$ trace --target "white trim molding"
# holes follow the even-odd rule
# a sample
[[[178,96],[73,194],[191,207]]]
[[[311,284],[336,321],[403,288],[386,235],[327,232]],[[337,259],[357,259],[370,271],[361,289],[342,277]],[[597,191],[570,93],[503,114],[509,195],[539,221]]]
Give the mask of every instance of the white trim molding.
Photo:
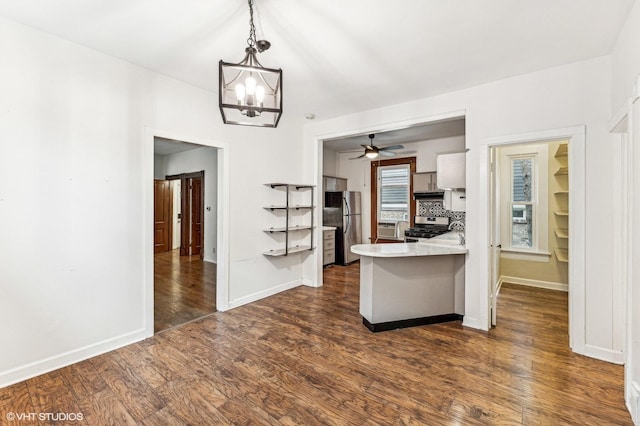
[[[228,305],[228,309],[231,309],[254,302],[279,293],[299,286],[303,285],[302,280],[294,280],[271,288],[253,293],[234,300],[230,300]]]
[[[628,388],[629,388],[627,397],[625,398],[627,407],[632,417],[633,422],[637,425],[640,424],[640,384],[636,382],[631,382]]]
[[[616,364],[623,365],[624,363],[624,355],[621,351],[617,351],[609,349],[586,344],[585,349],[584,355],[601,360]]]
[[[550,263],[551,253],[549,252],[529,252],[513,250],[503,249],[500,252],[501,258],[519,260],[534,261],[532,262]]]
[[[230,215],[229,211],[230,201],[229,177],[230,173],[229,162],[229,145],[225,142],[201,138],[169,131],[148,127],[144,127],[144,155],[143,184],[145,199],[145,209],[143,222],[145,241],[144,247],[145,251],[145,276],[144,283],[145,301],[144,316],[146,337],[152,336],[154,332],[154,311],[153,307],[154,293],[153,262],[153,196],[154,148],[154,138],[159,137],[176,140],[218,149],[217,164],[218,173],[217,204],[217,233],[216,304],[216,311],[225,311],[229,309],[230,282],[229,277],[230,260],[229,227]]]
[[[337,132],[323,133],[310,133],[307,137],[312,140],[312,153],[314,157],[314,174],[313,178],[315,186],[320,190],[315,191],[315,205],[322,205],[321,194],[323,170],[323,148],[324,140],[327,140],[371,133],[378,133],[408,128],[446,120],[466,117],[466,109],[462,108],[445,112],[396,121],[383,121],[367,126],[351,128],[351,129]],[[304,267],[303,277],[306,278],[305,285],[319,287],[323,285],[323,255],[321,249],[314,254],[312,264],[304,263]],[[322,241],[322,215],[318,215],[315,219],[315,228],[314,241]],[[314,284],[306,284],[309,276],[313,276]]]
[[[136,342],[142,340],[146,337],[146,330],[142,329],[87,346],[31,363],[12,370],[5,371],[0,374],[0,389],[23,381],[85,360]]]
[[[547,130],[523,134],[507,135],[487,138],[481,148],[481,160],[485,166],[480,168],[480,174],[479,178],[481,191],[479,198],[484,201],[485,212],[491,212],[490,199],[491,183],[487,172],[491,166],[490,150],[496,147],[513,144],[552,141],[569,139],[569,181],[573,183],[569,196],[569,203],[572,207],[569,213],[569,234],[573,236],[569,241],[569,314],[569,328],[570,346],[574,352],[585,355],[586,331],[586,289],[585,285],[586,265],[586,248],[585,244],[586,224],[586,126],[581,126],[571,127]],[[491,279],[490,274],[491,254],[488,249],[484,254],[487,267],[487,275],[482,279],[486,286],[487,306],[491,307]],[[491,215],[488,214],[486,226],[487,232],[487,241],[491,241],[490,231],[491,227]],[[487,317],[489,328],[491,319]]]
[[[539,280],[528,279],[524,278],[508,276],[501,275],[499,282],[499,287],[500,289],[503,283],[507,283],[531,287],[541,288],[546,289],[559,291],[568,292],[568,284],[562,283]]]

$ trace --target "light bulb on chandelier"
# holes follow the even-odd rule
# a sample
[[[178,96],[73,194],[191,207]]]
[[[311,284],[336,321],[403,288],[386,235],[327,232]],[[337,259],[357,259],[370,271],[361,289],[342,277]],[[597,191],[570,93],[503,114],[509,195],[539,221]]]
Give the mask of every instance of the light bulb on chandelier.
[[[263,67],[258,61],[256,55],[268,49],[271,45],[267,40],[256,40],[255,27],[253,20],[253,0],[248,0],[250,15],[250,30],[244,59],[238,63],[228,63],[220,60],[219,67],[219,105],[223,120],[226,124],[232,124],[271,127],[277,127],[282,111],[282,70]]]

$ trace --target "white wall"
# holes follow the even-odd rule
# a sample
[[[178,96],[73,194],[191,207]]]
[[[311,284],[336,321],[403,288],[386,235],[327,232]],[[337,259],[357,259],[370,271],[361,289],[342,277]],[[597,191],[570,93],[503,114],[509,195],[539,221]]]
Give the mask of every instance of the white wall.
[[[147,129],[159,129],[168,133],[227,143],[228,169],[229,219],[225,227],[230,243],[228,249],[229,308],[301,283],[300,255],[281,259],[267,258],[261,254],[273,244],[261,230],[265,220],[261,206],[274,198],[262,184],[269,181],[302,181],[302,148],[300,141],[303,118],[286,112],[277,130],[223,125],[218,108],[217,95],[13,22],[0,17],[0,140],[0,338],[3,350],[0,359],[0,387],[146,337],[153,332],[153,325],[145,320],[145,300],[152,292],[144,265],[152,253],[148,250],[151,233],[146,231],[153,174],[153,147],[144,136]]]
[[[323,175],[338,177],[342,177],[343,176],[338,176],[337,159],[338,152],[334,151],[324,147],[323,160]]]
[[[631,165],[633,176],[630,183],[632,195],[630,217],[632,225],[631,243],[630,287],[627,288],[627,327],[625,363],[625,399],[636,424],[640,424],[640,278],[640,269],[635,265],[640,265],[640,225],[640,198],[636,195],[640,186],[640,98],[640,84],[640,3],[636,1],[632,10],[620,34],[612,55],[612,100],[611,117],[616,116],[619,111],[624,108],[628,109],[628,101],[632,101],[629,119],[629,125],[631,129],[630,142],[632,146],[633,154]]]
[[[349,160],[361,154],[361,150],[356,152],[344,152],[338,153],[337,167],[339,176],[347,178],[349,190],[361,192],[362,227],[363,243],[369,243],[371,236],[371,190],[370,186],[371,178],[371,160],[364,158],[356,160]],[[441,152],[460,151],[465,148],[465,136],[454,137],[407,143],[403,143],[404,147],[403,151],[411,151],[407,156],[416,157],[416,172],[436,171],[436,155]],[[395,158],[402,158],[398,154]]]
[[[314,164],[319,140],[344,134],[374,132],[403,123],[420,121],[458,111],[466,111],[466,145],[470,150],[467,155],[466,241],[469,252],[466,258],[466,288],[465,325],[480,328],[488,327],[488,215],[487,200],[480,198],[482,180],[486,181],[487,165],[480,160],[490,137],[528,133],[585,125],[587,130],[586,145],[586,229],[599,229],[586,235],[586,330],[585,343],[602,358],[619,359],[621,348],[614,347],[612,335],[621,331],[612,329],[612,241],[609,209],[601,207],[613,203],[610,181],[606,177],[613,173],[613,156],[608,144],[607,122],[610,108],[610,57],[602,57],[503,80],[443,95],[305,125],[305,162],[308,179],[318,172],[318,166]],[[317,281],[321,280],[317,261],[306,263],[305,273]]]
[[[216,263],[217,255],[217,201],[218,203],[217,190],[218,173],[217,166],[217,150],[214,148],[204,147],[164,156],[161,161],[162,169],[156,171],[155,179],[163,179],[168,175],[176,175],[182,173],[198,172],[204,170],[205,175],[204,186],[204,204],[205,208],[204,215],[204,238],[203,257],[205,261]],[[157,154],[154,159],[158,161]],[[153,169],[157,169],[155,165]]]

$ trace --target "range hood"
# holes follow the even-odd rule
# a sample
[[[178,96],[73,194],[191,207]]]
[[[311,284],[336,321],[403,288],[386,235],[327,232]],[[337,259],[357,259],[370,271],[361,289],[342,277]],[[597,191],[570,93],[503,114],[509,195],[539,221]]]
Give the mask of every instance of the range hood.
[[[412,175],[413,189],[413,195],[415,200],[443,200],[445,191],[437,187],[437,176],[436,172],[424,172],[422,173],[415,173]]]
[[[415,200],[440,200],[440,201],[444,199],[444,191],[433,191],[429,192],[414,192],[413,196]]]

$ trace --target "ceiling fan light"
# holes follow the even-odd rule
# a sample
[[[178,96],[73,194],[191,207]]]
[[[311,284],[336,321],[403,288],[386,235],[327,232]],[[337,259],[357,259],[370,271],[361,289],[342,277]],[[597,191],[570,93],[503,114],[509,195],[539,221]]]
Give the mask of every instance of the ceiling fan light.
[[[372,150],[365,153],[365,156],[370,159],[374,159],[378,157],[378,152]]]

